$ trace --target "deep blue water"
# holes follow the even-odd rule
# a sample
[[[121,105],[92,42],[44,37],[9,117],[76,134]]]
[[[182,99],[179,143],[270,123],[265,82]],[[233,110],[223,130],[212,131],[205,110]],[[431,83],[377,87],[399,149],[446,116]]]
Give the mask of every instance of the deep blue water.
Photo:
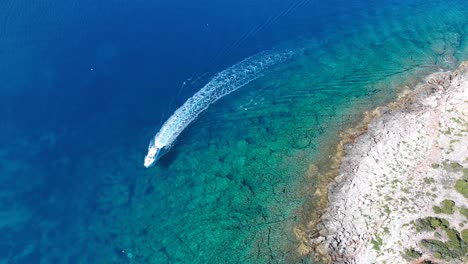
[[[349,31],[362,20],[361,13],[371,12],[377,8],[371,1],[339,1],[324,3],[313,1],[250,1],[231,3],[207,1],[177,1],[173,3],[158,1],[99,1],[63,1],[59,3],[51,1],[32,3],[28,1],[5,1],[2,5],[2,52],[4,59],[2,65],[2,75],[8,95],[21,100],[36,111],[32,115],[29,108],[16,104],[9,107],[2,114],[12,111],[21,116],[10,117],[17,123],[23,121],[25,126],[31,126],[34,122],[34,127],[63,125],[83,127],[80,121],[87,120],[95,112],[115,112],[115,105],[125,105],[133,119],[153,122],[158,112],[168,112],[168,103],[185,79],[203,77],[201,83],[218,71],[252,54],[298,38],[319,37],[345,28]],[[179,104],[200,87],[196,85],[186,90],[183,98],[176,98]],[[354,9],[357,15],[353,16]]]
[[[287,136],[281,134],[299,110],[282,104],[289,90],[293,99],[300,93],[304,107],[329,99],[336,103],[320,109],[339,119],[341,113],[355,107],[346,101],[365,101],[370,83],[381,79],[390,82],[391,73],[408,64],[415,68],[417,63],[405,63],[402,58],[410,58],[425,65],[424,58],[432,56],[428,42],[432,37],[433,24],[425,15],[441,7],[442,21],[448,31],[461,32],[453,56],[460,60],[466,55],[465,34],[466,5],[461,1],[404,1],[348,1],[280,0],[201,1],[85,0],[43,1],[5,0],[0,3],[0,188],[0,263],[206,263],[210,261],[225,262],[269,262],[271,256],[256,259],[249,256],[256,245],[249,236],[228,249],[218,246],[228,238],[244,236],[233,233],[228,219],[238,217],[244,226],[253,225],[252,215],[261,215],[265,220],[274,212],[284,212],[284,218],[293,219],[297,208],[310,197],[287,195],[288,200],[273,210],[263,203],[271,193],[281,193],[280,188],[263,186],[264,179],[237,178],[232,175],[254,175],[265,169],[236,160],[242,151],[246,157],[260,160],[274,154],[260,151],[266,147],[258,143],[259,139],[245,134]],[[145,170],[142,165],[149,141],[165,119],[191,95],[203,86],[214,74],[252,54],[286,43],[299,46],[312,40],[319,44],[307,46],[305,55],[238,93],[218,104],[181,136],[178,145],[159,167]],[[339,79],[349,85],[338,89],[342,92],[355,83],[345,77],[366,72],[368,83],[357,85],[348,94],[315,88],[321,85],[330,87]],[[293,168],[281,167],[287,175],[303,174],[321,147],[317,142]],[[222,145],[242,137],[259,153],[250,157],[242,144],[228,145],[239,152],[223,152]],[[273,102],[248,116],[238,109],[239,103],[249,108],[250,99],[261,101]],[[215,162],[232,165],[231,172],[225,174],[203,169],[214,164],[208,153],[221,156]],[[217,200],[205,194],[218,191],[219,186],[233,188],[237,182],[241,188]],[[355,56],[354,64],[364,63],[357,69],[347,73],[344,55],[364,51]],[[204,225],[197,214],[216,211],[219,218],[208,217],[216,224]],[[211,176],[232,181],[205,188],[198,197],[197,192],[207,186]],[[184,226],[181,230],[173,233],[149,228],[155,222],[168,229]],[[222,216],[216,210],[216,204],[228,203],[232,210]],[[380,51],[392,67],[377,67]],[[259,200],[248,198],[244,202],[242,192],[249,188]],[[175,209],[196,200],[198,209]],[[286,251],[281,253],[280,262],[293,262]],[[313,123],[327,128],[332,124],[319,118]],[[289,157],[300,154],[288,152],[283,144],[280,152]],[[406,24],[398,21],[414,15],[414,20]],[[137,216],[139,210],[147,211],[152,217]],[[121,250],[131,250],[134,256],[129,259]],[[454,66],[430,61],[439,68]],[[214,238],[203,236],[207,230],[216,234]],[[229,234],[222,233],[217,227],[227,227]],[[246,234],[265,232],[242,229]],[[281,180],[288,188],[295,185]],[[318,133],[313,135],[313,142],[319,138]],[[265,87],[274,91],[263,93]],[[279,159],[271,164],[282,164]],[[296,122],[307,124],[305,119]]]

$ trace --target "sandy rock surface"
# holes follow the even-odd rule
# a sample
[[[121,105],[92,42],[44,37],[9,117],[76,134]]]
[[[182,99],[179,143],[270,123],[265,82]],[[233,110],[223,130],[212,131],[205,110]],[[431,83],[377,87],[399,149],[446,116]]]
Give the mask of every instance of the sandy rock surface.
[[[328,255],[332,263],[420,263],[425,260],[430,260],[436,263],[467,263],[466,255],[447,257],[422,242],[428,239],[438,239],[443,243],[450,245],[450,232],[455,233],[461,242],[453,242],[461,248],[457,252],[463,252],[466,248],[460,234],[468,227],[468,216],[461,214],[468,206],[468,199],[455,189],[456,182],[466,176],[468,165],[468,64],[464,63],[455,72],[439,72],[428,76],[424,82],[398,100],[399,106],[395,105],[379,110],[383,113],[369,125],[367,133],[362,135],[352,144],[346,147],[346,155],[341,163],[340,174],[329,187],[329,206],[319,225],[320,236],[313,239],[312,243],[319,244],[320,250]],[[450,226],[443,229],[439,227],[418,228],[418,223],[428,217],[447,220]],[[440,213],[437,208],[447,208],[445,213]]]

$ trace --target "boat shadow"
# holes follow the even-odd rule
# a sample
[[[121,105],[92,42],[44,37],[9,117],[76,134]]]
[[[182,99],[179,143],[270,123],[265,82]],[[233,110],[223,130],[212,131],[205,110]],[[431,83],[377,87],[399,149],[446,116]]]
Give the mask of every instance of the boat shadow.
[[[178,150],[175,148],[173,148],[164,155],[157,161],[156,165],[161,167],[164,168],[169,168],[171,165],[175,160],[178,154]]]

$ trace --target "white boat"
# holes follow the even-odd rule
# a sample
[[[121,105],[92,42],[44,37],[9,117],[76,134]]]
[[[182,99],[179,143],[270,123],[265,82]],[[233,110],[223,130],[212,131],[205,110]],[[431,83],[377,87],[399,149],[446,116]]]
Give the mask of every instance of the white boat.
[[[163,152],[163,148],[159,148],[154,145],[153,145],[149,147],[148,152],[145,158],[144,162],[144,166],[147,168],[148,168],[155,164],[156,161],[161,157]]]

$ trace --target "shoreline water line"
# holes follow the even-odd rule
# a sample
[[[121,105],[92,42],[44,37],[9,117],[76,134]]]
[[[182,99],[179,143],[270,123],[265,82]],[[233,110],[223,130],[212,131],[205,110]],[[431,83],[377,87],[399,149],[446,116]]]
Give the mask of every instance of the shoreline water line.
[[[320,261],[328,261],[327,253],[322,250],[316,240],[319,235],[319,231],[318,226],[324,213],[328,206],[330,186],[335,180],[340,173],[342,160],[346,157],[349,146],[353,145],[357,138],[367,133],[369,125],[381,116],[386,113],[401,109],[412,102],[420,91],[414,90],[414,88],[422,84],[425,80],[435,73],[442,71],[440,68],[439,71],[425,72],[419,77],[417,72],[412,76],[407,77],[405,82],[398,83],[398,85],[393,88],[397,91],[395,97],[385,102],[381,105],[365,110],[354,109],[355,113],[350,115],[355,116],[354,120],[350,120],[335,132],[336,137],[330,136],[323,142],[319,148],[322,149],[321,153],[313,163],[310,163],[306,171],[305,178],[314,179],[317,181],[315,188],[307,188],[301,192],[313,192],[309,195],[310,201],[296,211],[301,220],[298,225],[294,226],[292,231],[299,244],[296,249],[296,253],[301,256],[312,254],[315,260]]]
[[[324,243],[327,235],[326,223],[329,219],[330,215],[326,216],[333,207],[331,199],[339,194],[342,179],[341,179],[343,173],[347,173],[343,167],[343,163],[345,159],[350,159],[348,155],[357,155],[351,153],[358,139],[368,134],[369,126],[388,116],[394,115],[394,113],[404,112],[409,108],[413,109],[415,104],[428,97],[435,92],[427,90],[439,85],[445,87],[448,79],[448,83],[467,67],[467,63],[463,62],[456,70],[450,71],[440,71],[429,74],[421,81],[414,86],[412,85],[405,87],[399,91],[397,98],[389,103],[377,107],[372,110],[363,113],[363,118],[355,125],[341,133],[339,141],[335,146],[336,150],[335,155],[331,156],[328,169],[323,174],[322,180],[319,184],[313,197],[318,199],[314,209],[319,211],[311,217],[306,225],[297,228],[302,231],[295,234],[300,233],[299,239],[310,248],[308,251],[313,252],[314,258],[318,261],[325,263],[332,261],[336,261],[341,252],[330,252]],[[311,165],[309,169],[314,173],[318,173],[316,165]],[[431,255],[419,254],[427,260]],[[376,249],[375,243],[372,241],[373,248]],[[407,257],[402,252],[403,258]],[[357,254],[356,259],[361,258]]]
[[[362,117],[354,122],[350,127],[346,128],[342,131],[338,132],[338,140],[334,142],[331,138],[329,142],[322,144],[324,149],[322,153],[326,153],[325,158],[310,164],[307,169],[306,176],[317,180],[316,188],[312,190],[312,201],[306,205],[306,209],[298,213],[303,219],[300,224],[293,228],[294,235],[300,244],[296,251],[300,255],[305,255],[312,254],[315,259],[321,261],[325,260],[325,254],[318,249],[310,240],[318,235],[318,231],[317,226],[324,211],[327,207],[328,203],[328,194],[329,184],[332,183],[339,173],[341,162],[345,155],[345,149],[347,145],[352,144],[355,139],[367,131],[367,126],[376,118],[380,115],[379,108],[382,107],[378,107],[360,114]]]

